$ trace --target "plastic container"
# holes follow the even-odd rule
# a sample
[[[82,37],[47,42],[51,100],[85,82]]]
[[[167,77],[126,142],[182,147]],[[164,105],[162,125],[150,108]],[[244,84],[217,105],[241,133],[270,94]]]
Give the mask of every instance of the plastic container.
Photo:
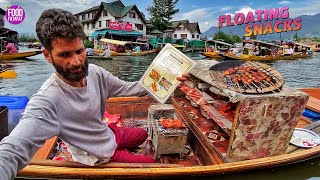
[[[0,96],[0,106],[6,106],[8,109],[8,133],[10,133],[13,129],[19,122],[19,121],[21,118],[25,108],[28,102],[28,98],[25,96]]]

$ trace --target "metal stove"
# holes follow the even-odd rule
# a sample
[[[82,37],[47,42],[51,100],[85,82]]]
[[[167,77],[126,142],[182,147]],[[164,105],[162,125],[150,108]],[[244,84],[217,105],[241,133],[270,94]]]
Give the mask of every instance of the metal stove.
[[[158,105],[151,105],[148,110],[148,132],[153,144],[154,150],[155,151],[154,158],[159,159],[161,154],[171,154],[178,153],[180,156],[181,161],[184,155],[185,147],[187,139],[188,128],[164,128],[161,124],[159,120],[162,118],[177,118],[173,105],[161,104]]]

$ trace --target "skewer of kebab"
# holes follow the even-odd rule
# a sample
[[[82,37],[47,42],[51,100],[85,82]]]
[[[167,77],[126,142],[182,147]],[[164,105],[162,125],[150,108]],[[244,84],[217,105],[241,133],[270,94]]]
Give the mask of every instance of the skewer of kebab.
[[[280,91],[281,91],[271,80],[270,76],[269,76],[265,73],[260,70],[258,70],[259,75],[264,79],[261,79],[271,86],[275,87],[276,88]]]
[[[244,85],[246,85],[252,89],[255,89],[249,84],[251,84],[256,87],[257,92],[259,92],[258,89],[259,89],[264,93],[263,89],[258,87],[256,83],[261,83],[259,84],[265,85],[261,82],[266,82],[269,86],[273,86],[277,88],[272,82],[270,76],[263,72],[259,69],[257,69],[251,66],[239,66],[241,67],[229,68],[223,73],[223,76],[231,76],[232,78],[232,82],[238,85],[239,90],[241,89],[239,84],[240,80]]]
[[[256,77],[253,77],[254,82],[257,83],[258,83],[262,86],[266,88],[268,88],[268,86],[267,86],[260,81],[258,81]],[[274,89],[273,91],[272,89],[271,91],[275,93]]]
[[[239,82],[240,78],[238,76],[240,75],[237,74],[233,76],[232,77],[232,82],[236,84],[240,92],[242,93],[242,91],[238,82]]]

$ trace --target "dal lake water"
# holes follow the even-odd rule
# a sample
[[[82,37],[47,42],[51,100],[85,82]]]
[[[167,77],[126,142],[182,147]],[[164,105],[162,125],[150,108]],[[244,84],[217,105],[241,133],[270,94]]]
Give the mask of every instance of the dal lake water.
[[[0,61],[0,64],[8,64],[13,65],[13,69],[17,72],[18,75],[16,79],[0,79],[0,95],[9,95],[26,96],[29,98],[39,89],[42,84],[54,71],[54,69],[51,64],[48,64],[43,55],[42,54],[32,57],[27,60],[20,60]],[[282,74],[285,80],[285,85],[296,88],[309,87],[320,87],[320,74],[319,70],[320,64],[320,53],[316,53],[313,57],[305,60],[299,60],[264,62],[276,69]],[[217,178],[226,179],[288,179],[293,180],[308,179],[312,177],[320,177],[320,157],[303,162],[282,167],[266,169],[237,174],[219,176],[217,177],[204,177],[199,179],[215,179]],[[151,54],[151,55],[131,57],[116,57],[112,60],[89,60],[89,62],[103,67],[121,79],[128,81],[134,81],[139,80],[154,58],[155,58],[156,54]],[[204,59],[205,57],[197,53],[187,53],[185,54],[195,60]]]

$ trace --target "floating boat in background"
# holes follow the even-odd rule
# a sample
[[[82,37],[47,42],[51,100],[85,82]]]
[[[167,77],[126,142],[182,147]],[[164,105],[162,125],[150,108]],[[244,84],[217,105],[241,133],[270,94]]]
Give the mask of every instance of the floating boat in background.
[[[224,53],[220,53],[220,56],[226,59],[233,60],[253,61],[265,61],[282,60],[290,60],[305,59],[309,57],[311,57],[311,55],[300,53],[302,52],[298,52],[291,55],[276,55],[274,56],[270,55],[260,56],[244,54],[240,54]]]
[[[228,49],[234,45],[221,41],[215,40],[208,40],[205,42],[205,46],[206,52],[200,52],[200,54],[203,54],[201,55],[211,58],[213,58],[218,59],[223,57],[219,54],[222,52],[219,48],[218,50],[218,45],[227,46],[227,48],[222,51],[224,51]],[[209,46],[214,45],[214,48],[212,49],[209,48],[211,47]]]
[[[159,163],[146,164],[140,163],[121,163],[111,162],[99,166],[91,167],[71,161],[62,161],[52,160],[48,158],[55,146],[57,141],[56,137],[49,139],[33,158],[30,164],[18,173],[19,177],[38,178],[64,178],[68,179],[113,178],[117,179],[122,178],[167,178],[206,176],[212,176],[275,167],[299,162],[320,156],[320,146],[310,146],[306,148],[288,144],[296,127],[304,127],[320,134],[320,124],[301,116],[304,107],[320,110],[320,88],[313,88],[296,90],[288,87],[283,87],[279,92],[260,94],[248,95],[225,89],[218,89],[211,86],[213,82],[207,70],[213,65],[207,61],[201,66],[197,63],[195,68],[191,70],[192,78],[204,77],[200,80],[187,82],[177,89],[167,105],[159,104],[150,97],[121,97],[108,99],[106,110],[109,114],[120,114],[120,126],[147,128],[150,138],[138,153],[146,154],[155,157]],[[177,118],[183,121],[186,127],[166,129],[162,127],[161,120],[165,115],[169,118]],[[207,109],[203,109],[205,101],[211,101],[212,106]],[[215,99],[211,100],[204,92],[213,93]],[[312,97],[313,101],[307,100],[308,94]],[[232,116],[233,121],[229,121],[225,118]],[[228,108],[232,108],[236,112],[230,113]],[[197,90],[192,84],[201,89],[201,91]],[[224,111],[225,115],[217,113]],[[228,122],[231,127],[227,127]]]
[[[135,52],[131,50],[126,50],[125,52],[121,52],[111,51],[111,55],[114,56],[140,56],[153,53],[157,53],[161,50],[159,49],[154,49],[150,50],[140,50],[140,52]],[[127,41],[122,41],[110,39],[104,38],[103,37],[100,41],[105,43],[112,44],[116,45],[123,46],[130,44],[136,45],[143,46],[147,45],[148,43],[135,42]],[[94,51],[99,54],[103,53],[103,50],[101,49],[95,49]]]
[[[152,49],[154,50],[143,50],[142,52],[142,50],[138,53],[130,51],[122,53],[114,52],[116,51],[111,51],[111,55],[114,56],[140,56],[149,54],[153,53],[157,53],[161,50],[157,49]]]
[[[292,50],[293,54],[286,54],[285,51],[290,48],[285,48],[284,46],[280,46],[273,43],[266,42],[257,40],[244,40],[243,43],[243,47],[244,47],[241,53],[234,53],[230,52],[226,53],[220,53],[219,55],[226,59],[233,60],[254,61],[263,61],[284,60],[290,60],[305,59],[312,56],[312,54],[308,52],[308,49],[310,49],[310,46],[295,42],[291,42],[297,50],[300,49],[304,48],[305,50],[306,51],[301,51],[293,52],[293,48]],[[258,55],[254,54],[257,52],[256,47],[259,47],[261,50]],[[278,49],[280,52],[282,53],[278,53]]]
[[[320,52],[320,43],[314,43],[310,45],[312,50],[315,52]]]
[[[9,79],[16,78],[17,77],[17,73],[13,70],[6,70],[1,72],[0,73],[0,78],[4,78]]]
[[[96,56],[87,56],[88,59],[92,59],[103,60],[111,60],[114,58],[110,57]]]
[[[36,50],[36,51],[20,52],[21,53],[9,54],[0,54],[0,60],[8,60],[17,59],[21,59],[37,55],[42,53],[42,51],[40,50]]]

